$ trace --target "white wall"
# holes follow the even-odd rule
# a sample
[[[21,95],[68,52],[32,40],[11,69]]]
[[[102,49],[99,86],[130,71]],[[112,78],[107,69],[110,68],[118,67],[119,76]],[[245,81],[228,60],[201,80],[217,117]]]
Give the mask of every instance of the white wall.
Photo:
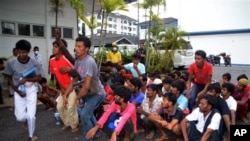
[[[8,35],[2,35],[0,31],[0,57],[9,57],[12,53],[12,49],[17,41],[21,39],[25,39],[31,42],[32,47],[37,46],[40,48],[40,52],[43,57],[43,65],[46,73],[47,73],[48,63],[48,59],[52,52],[52,43],[55,39],[51,37],[51,27],[55,25],[55,16],[50,13],[50,5],[49,0],[0,0],[0,21],[11,21],[21,23],[44,25],[45,27],[45,37],[32,37],[28,36]],[[75,11],[67,4],[65,8],[64,7],[64,12],[63,16],[59,16],[58,22],[58,26],[62,27],[66,27],[73,28],[73,39],[65,39],[68,43],[68,47],[69,51],[73,54],[74,40],[78,35],[76,25],[76,18]]]
[[[232,64],[245,64],[249,65],[250,63],[250,33],[246,34],[236,34],[216,35],[196,36],[191,36],[189,39],[195,51],[196,50],[201,49],[206,51],[207,55],[211,54],[216,55],[217,55],[222,52],[224,52],[228,54],[231,54],[231,58]]]

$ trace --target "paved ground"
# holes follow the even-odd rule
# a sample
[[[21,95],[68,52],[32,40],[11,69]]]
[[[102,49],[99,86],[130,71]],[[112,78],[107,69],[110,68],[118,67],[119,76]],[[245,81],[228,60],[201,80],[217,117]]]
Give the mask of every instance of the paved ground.
[[[61,131],[61,129],[62,125],[55,125],[55,120],[53,116],[53,112],[50,112],[43,110],[44,106],[38,103],[37,116],[36,130],[36,134],[39,138],[39,141],[80,141],[81,139],[81,132],[75,133],[71,133],[70,130],[65,131]],[[7,93],[5,89],[4,92],[4,100],[5,104],[1,105],[0,106],[0,140],[3,141],[23,141],[27,140],[28,132],[26,129],[24,129],[22,124],[17,122],[16,121],[14,116],[13,105],[13,98],[9,98]],[[232,74],[232,82],[236,83],[236,80],[237,76],[243,73],[245,73],[250,79],[250,66],[246,67],[240,66],[226,67],[223,66],[219,67],[214,67],[214,71],[213,76],[214,79],[218,80],[220,79],[222,74],[226,72],[228,72]],[[136,136],[135,141],[144,141],[145,134],[138,134],[140,135]],[[102,133],[100,139],[96,139],[96,141],[103,141],[107,140],[107,137],[103,134]],[[160,134],[156,134],[156,138],[158,135]],[[173,140],[172,138],[169,140]]]

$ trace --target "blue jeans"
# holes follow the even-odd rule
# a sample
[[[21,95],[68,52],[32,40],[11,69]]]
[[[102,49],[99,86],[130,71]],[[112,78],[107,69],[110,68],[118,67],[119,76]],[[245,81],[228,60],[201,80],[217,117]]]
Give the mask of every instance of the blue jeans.
[[[190,97],[188,103],[189,110],[192,111],[192,109],[196,106],[197,106],[195,101],[197,96],[199,92],[203,90],[205,86],[204,84],[200,84],[194,83],[190,93]]]
[[[80,110],[79,108],[78,111],[80,113],[80,117],[82,126],[83,136],[83,141],[92,141],[92,139],[86,139],[86,135],[89,130],[93,127],[95,126],[97,121],[95,116],[94,115],[94,110],[99,107],[99,105],[103,102],[105,98],[105,94],[99,95],[101,94],[97,94],[93,95],[89,95],[85,97],[84,98],[85,103],[84,107]]]

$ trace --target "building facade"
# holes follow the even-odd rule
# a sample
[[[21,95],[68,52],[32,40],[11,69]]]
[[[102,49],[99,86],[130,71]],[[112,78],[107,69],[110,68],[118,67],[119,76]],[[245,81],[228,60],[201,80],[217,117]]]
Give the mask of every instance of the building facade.
[[[43,66],[46,73],[48,70],[48,65],[49,57],[52,53],[52,42],[56,39],[54,38],[55,18],[55,14],[51,13],[51,5],[49,0],[13,0],[1,0],[0,3],[0,51],[0,57],[7,57],[12,55],[12,50],[15,46],[15,44],[18,40],[23,39],[27,40],[31,43],[32,47],[37,46],[40,48],[40,53],[43,59]],[[61,37],[65,39],[68,43],[68,48],[73,55],[74,41],[78,35],[77,26],[77,20],[76,15],[74,10],[69,3],[64,3],[66,4],[63,10],[63,15],[58,15],[58,26],[61,30]]]
[[[133,36],[137,36],[138,31],[137,30],[137,22],[136,20],[125,15],[122,15],[118,13],[113,13],[109,14],[107,25],[107,32],[105,33],[114,34],[124,35]],[[95,13],[94,16],[96,17],[97,21],[97,23],[101,25],[103,16],[100,14]],[[86,36],[90,36],[91,35],[91,31],[90,30],[86,25],[87,24],[83,24],[81,25],[85,26],[85,34]],[[101,33],[101,26],[100,26],[95,29],[94,30],[94,34],[98,34],[97,35]],[[84,23],[83,21],[80,22]],[[88,19],[90,17],[89,15]],[[104,21],[105,23],[105,18]],[[104,29],[105,31],[105,26]],[[80,31],[82,31],[81,29]]]

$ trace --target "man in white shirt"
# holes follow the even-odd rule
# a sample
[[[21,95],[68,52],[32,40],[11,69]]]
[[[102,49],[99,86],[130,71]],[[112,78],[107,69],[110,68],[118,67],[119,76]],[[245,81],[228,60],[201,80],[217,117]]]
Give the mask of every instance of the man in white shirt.
[[[33,49],[33,53],[31,53],[30,57],[34,59],[34,61],[35,59],[37,63],[38,62],[41,66],[42,70],[41,71],[42,76],[44,77],[45,75],[43,67],[42,58],[42,56],[39,52],[39,47],[37,46],[36,45]]]
[[[148,119],[148,117],[151,113],[158,112],[158,111],[162,106],[162,98],[157,95],[158,89],[157,85],[155,84],[150,84],[147,86],[147,90],[146,97],[144,98],[142,103],[141,106],[137,107],[137,123],[141,124],[141,126],[143,126],[145,130],[147,135],[145,138],[147,139],[151,139],[154,137],[154,133],[156,129],[156,128],[153,122]]]
[[[221,115],[219,113],[215,108],[214,110],[214,106],[216,102],[214,97],[210,95],[203,95],[200,100],[199,103],[199,107],[195,109],[188,115],[183,119],[181,123],[181,127],[183,135],[185,141],[206,141],[210,140],[217,141],[221,140],[219,136],[219,128],[221,119]],[[189,129],[187,125],[187,124],[189,121]]]

